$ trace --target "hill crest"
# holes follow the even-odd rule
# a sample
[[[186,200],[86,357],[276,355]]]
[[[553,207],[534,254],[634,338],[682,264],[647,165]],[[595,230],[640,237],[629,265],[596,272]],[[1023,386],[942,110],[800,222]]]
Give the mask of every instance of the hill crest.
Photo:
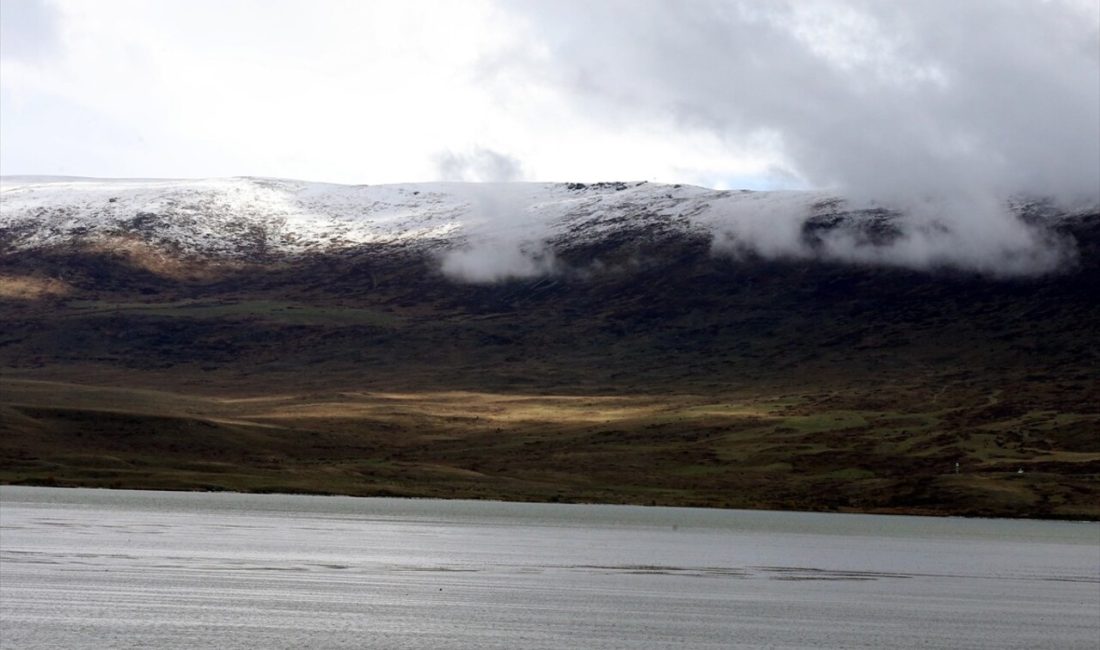
[[[1066,268],[1076,257],[1076,242],[1063,231],[1064,223],[1096,208],[1079,202],[1061,205],[1051,201],[1006,201],[1000,204],[947,201],[887,203],[849,200],[819,191],[731,191],[644,182],[574,183],[429,183],[390,185],[344,185],[252,177],[189,180],[4,177],[0,182],[0,252],[111,246],[113,241],[139,242],[176,257],[258,262],[351,252],[370,246],[374,251],[435,252],[444,271],[454,279],[479,282],[553,274],[561,251],[627,236],[653,240],[686,236],[706,238],[715,254],[895,266],[914,269],[951,268],[1000,276],[1037,275]]]

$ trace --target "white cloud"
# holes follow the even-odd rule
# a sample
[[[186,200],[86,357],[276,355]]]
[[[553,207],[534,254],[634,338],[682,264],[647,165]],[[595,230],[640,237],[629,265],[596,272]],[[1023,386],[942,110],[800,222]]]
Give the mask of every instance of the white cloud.
[[[485,62],[542,47],[508,6],[486,1],[294,2],[167,0],[153,3],[127,0],[32,2],[13,0],[49,10],[53,22],[41,32],[57,34],[50,56],[31,61],[5,51],[0,63],[2,93],[0,166],[4,173],[59,173],[104,176],[186,176],[261,175],[372,183],[435,179],[439,151],[499,150],[522,161],[528,178],[592,181],[609,177],[691,181],[677,169],[715,169],[741,172],[766,165],[749,161],[735,146],[676,147],[686,133],[671,123],[622,124],[610,129],[598,116],[586,116],[568,95],[531,79],[502,86],[485,74]],[[4,9],[5,30],[21,30],[25,20]],[[714,137],[688,133],[686,140]]]

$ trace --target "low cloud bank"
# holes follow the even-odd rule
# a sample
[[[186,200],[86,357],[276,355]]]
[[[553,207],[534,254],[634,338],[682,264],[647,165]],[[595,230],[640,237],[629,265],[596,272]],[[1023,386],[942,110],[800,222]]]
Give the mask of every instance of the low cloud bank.
[[[885,203],[873,199],[851,200],[820,192],[726,192],[649,184],[622,190],[607,189],[563,197],[563,185],[535,196],[508,195],[484,186],[463,186],[469,198],[469,229],[457,247],[441,255],[441,271],[460,282],[487,283],[557,274],[584,277],[596,276],[609,260],[592,259],[573,269],[557,258],[554,247],[593,243],[623,234],[660,245],[661,237],[678,231],[711,238],[711,254],[723,256],[816,260],[923,270],[955,269],[999,278],[1037,276],[1070,268],[1077,256],[1076,242],[1053,227],[1069,213],[1100,210],[1099,204],[1058,205],[1052,202],[1011,205],[979,195]],[[559,237],[567,232],[570,244]]]
[[[1071,238],[1053,231],[1051,222],[1039,218],[1029,222],[1007,203],[978,196],[890,203],[825,199],[815,193],[760,193],[722,204],[704,218],[714,236],[712,248],[716,254],[737,255],[752,253],[765,258],[816,259],[924,270],[951,268],[998,277],[1042,275],[1066,268],[1076,260],[1076,244]],[[1051,214],[1075,211],[1079,206],[1047,206]]]

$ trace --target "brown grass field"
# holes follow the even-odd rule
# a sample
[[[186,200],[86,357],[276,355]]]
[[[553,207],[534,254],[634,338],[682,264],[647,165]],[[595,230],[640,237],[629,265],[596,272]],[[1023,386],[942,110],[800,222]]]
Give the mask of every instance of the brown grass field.
[[[0,482],[161,489],[184,489],[677,505],[720,507],[1090,518],[1100,517],[1100,491],[1092,478],[1100,465],[1100,451],[1086,434],[1100,427],[1100,415],[1034,411],[1010,415],[975,426],[967,424],[984,409],[1004,407],[1003,397],[991,394],[980,407],[940,402],[920,408],[855,408],[871,398],[856,391],[830,393],[611,395],[512,394],[458,391],[398,392],[337,391],[306,394],[194,394],[7,378],[1,382],[4,435],[0,442]]]

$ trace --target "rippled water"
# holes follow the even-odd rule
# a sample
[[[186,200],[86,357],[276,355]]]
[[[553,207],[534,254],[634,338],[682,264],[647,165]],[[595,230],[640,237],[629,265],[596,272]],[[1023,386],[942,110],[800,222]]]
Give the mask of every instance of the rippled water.
[[[654,648],[671,647],[758,648],[1097,648],[1100,637],[1100,524],[569,505],[2,487],[0,491],[0,645],[4,648],[374,648]]]

